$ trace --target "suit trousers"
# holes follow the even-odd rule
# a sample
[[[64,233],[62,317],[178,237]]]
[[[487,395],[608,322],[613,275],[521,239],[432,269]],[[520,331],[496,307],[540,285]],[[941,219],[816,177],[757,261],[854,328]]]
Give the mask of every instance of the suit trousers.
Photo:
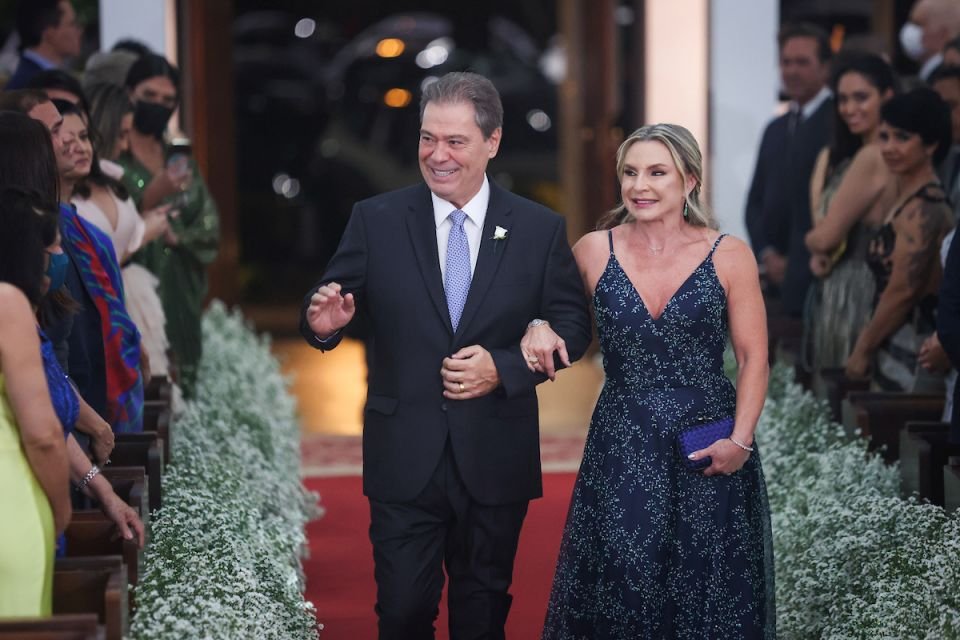
[[[444,582],[444,564],[450,581],[448,591],[450,640],[504,639],[504,624],[513,598],[508,594],[519,535],[529,502],[492,506],[479,505],[469,495],[457,469],[456,461],[448,441],[438,466],[424,490],[409,503],[387,503],[370,499],[371,517],[370,538],[373,545],[380,640],[426,640],[434,638],[434,627]]]

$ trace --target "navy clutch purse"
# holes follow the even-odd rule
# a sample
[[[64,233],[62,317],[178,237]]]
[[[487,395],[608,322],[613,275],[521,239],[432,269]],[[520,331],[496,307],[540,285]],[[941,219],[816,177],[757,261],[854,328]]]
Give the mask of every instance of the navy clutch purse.
[[[734,423],[733,417],[725,417],[714,421],[686,428],[677,435],[678,448],[681,456],[687,467],[692,470],[701,470],[709,467],[712,461],[709,456],[696,460],[690,460],[688,456],[694,452],[708,447],[718,440],[727,438],[732,434]]]

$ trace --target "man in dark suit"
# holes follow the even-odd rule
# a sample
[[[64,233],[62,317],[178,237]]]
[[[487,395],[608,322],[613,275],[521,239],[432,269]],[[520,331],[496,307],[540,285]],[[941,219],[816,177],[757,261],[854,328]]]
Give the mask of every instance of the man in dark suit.
[[[4,89],[12,90],[26,87],[31,78],[44,70],[62,67],[65,61],[80,54],[82,28],[79,24],[72,4],[67,0],[21,0],[17,12],[17,28],[21,43],[21,57],[17,67]]]
[[[499,150],[503,114],[499,96],[489,80],[472,73],[449,73],[423,90],[418,160],[425,183],[357,202],[340,245],[320,283],[304,298],[300,330],[309,343],[320,349],[332,349],[359,306],[367,312],[375,346],[369,380],[363,440],[364,492],[370,501],[380,639],[412,640],[433,638],[445,567],[450,579],[448,600],[451,638],[502,638],[511,597],[508,593],[519,534],[529,501],[542,495],[536,387],[546,377],[529,372],[519,343],[529,323],[549,322],[574,360],[584,353],[592,332],[581,282],[560,216],[487,181],[486,166]]]
[[[955,235],[947,254],[938,302],[937,315],[937,334],[941,345],[954,369],[960,369],[960,245]],[[960,445],[960,388],[960,384],[955,384],[953,396],[953,411],[950,420],[950,443],[956,445]]]
[[[780,66],[784,91],[791,100],[788,112],[772,121],[764,132],[746,207],[746,223],[754,251],[765,272],[768,284],[768,300],[779,306],[769,310],[772,317],[779,312],[790,318],[800,318],[812,275],[809,268],[810,255],[804,243],[804,236],[811,226],[809,187],[810,178],[818,153],[828,142],[833,105],[827,83],[831,52],[827,35],[817,26],[802,24],[784,27],[779,34]]]

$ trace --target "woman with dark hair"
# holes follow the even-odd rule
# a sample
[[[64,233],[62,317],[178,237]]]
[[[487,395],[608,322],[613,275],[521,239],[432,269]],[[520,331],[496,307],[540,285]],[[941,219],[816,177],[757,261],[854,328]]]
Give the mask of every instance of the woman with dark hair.
[[[165,143],[164,136],[168,122],[178,104],[179,71],[161,56],[149,53],[136,61],[128,72],[126,84],[135,106],[129,151],[117,159],[124,169],[123,181],[141,212],[174,200],[180,216],[170,222],[172,232],[145,247],[135,258],[159,277],[160,294],[166,318],[166,330],[176,362],[179,382],[188,396],[192,394],[201,353],[201,318],[203,302],[207,292],[206,268],[215,259],[219,243],[219,220],[215,203],[197,167],[183,146],[174,147]]]
[[[51,611],[54,544],[56,535],[64,531],[71,517],[67,460],[62,431],[52,404],[41,358],[41,346],[31,305],[38,302],[44,291],[44,225],[48,236],[56,231],[56,219],[43,219],[39,198],[5,190],[0,192],[0,293],[0,485],[0,509],[5,515],[0,532],[0,617],[49,616]]]
[[[924,335],[932,333],[935,327],[934,309],[942,272],[939,256],[941,242],[952,225],[952,211],[934,168],[945,156],[951,143],[950,109],[934,90],[921,88],[889,100],[881,109],[882,122],[878,136],[884,162],[893,176],[896,200],[869,245],[867,260],[875,276],[877,296],[872,318],[861,332],[846,365],[847,376],[862,379],[872,371],[873,383],[881,389],[899,391],[943,391],[943,376],[926,372],[918,364],[918,355]]]
[[[129,149],[129,136],[132,129],[134,109],[127,90],[121,85],[99,84],[91,86],[88,90],[90,125],[97,134],[97,143],[96,148],[101,158],[112,161]]]
[[[98,312],[103,345],[106,397],[104,416],[115,433],[126,432],[137,432],[142,430],[143,389],[141,336],[125,305],[120,268],[111,238],[79,216],[72,206],[65,204],[78,180],[77,168],[59,173],[60,180],[62,229],[64,241],[75,258],[75,264],[84,288],[89,292]],[[64,131],[75,147],[81,134],[86,135],[85,116],[76,105],[55,101],[64,119]],[[69,157],[71,166],[75,160],[71,150]]]
[[[95,127],[89,127],[85,115],[74,111],[64,113],[63,132],[75,139],[70,154],[75,168],[65,174],[73,182],[71,202],[75,205],[79,215],[109,236],[122,269],[125,307],[141,333],[144,359],[141,366],[145,376],[155,374],[168,375],[168,367],[164,312],[157,291],[158,279],[142,265],[128,262],[129,258],[142,247],[169,232],[170,205],[162,205],[146,212],[141,216],[120,179],[124,171],[118,164],[99,159],[94,139]],[[125,93],[114,95],[129,104],[129,99]]]
[[[870,54],[853,54],[840,61],[832,79],[832,89],[836,97],[831,144],[821,152],[811,178],[811,195],[813,227],[805,239],[811,254],[811,270],[819,280],[809,290],[804,316],[805,337],[808,342],[802,351],[815,377],[824,369],[843,366],[863,325],[868,321],[873,306],[874,290],[873,276],[866,264],[866,246],[872,231],[879,227],[886,209],[891,176],[882,160],[877,139],[882,104],[896,93],[897,84],[893,69],[881,57]]]

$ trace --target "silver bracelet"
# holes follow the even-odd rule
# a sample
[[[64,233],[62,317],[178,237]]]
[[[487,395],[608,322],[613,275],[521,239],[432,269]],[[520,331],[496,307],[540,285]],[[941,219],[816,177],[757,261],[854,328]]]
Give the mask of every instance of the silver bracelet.
[[[102,471],[97,465],[93,465],[80,482],[78,483],[77,488],[79,490],[83,490],[92,480],[97,475]]]
[[[753,452],[754,448],[746,445],[738,441],[732,437],[727,438],[732,442],[738,447],[748,452]]]

